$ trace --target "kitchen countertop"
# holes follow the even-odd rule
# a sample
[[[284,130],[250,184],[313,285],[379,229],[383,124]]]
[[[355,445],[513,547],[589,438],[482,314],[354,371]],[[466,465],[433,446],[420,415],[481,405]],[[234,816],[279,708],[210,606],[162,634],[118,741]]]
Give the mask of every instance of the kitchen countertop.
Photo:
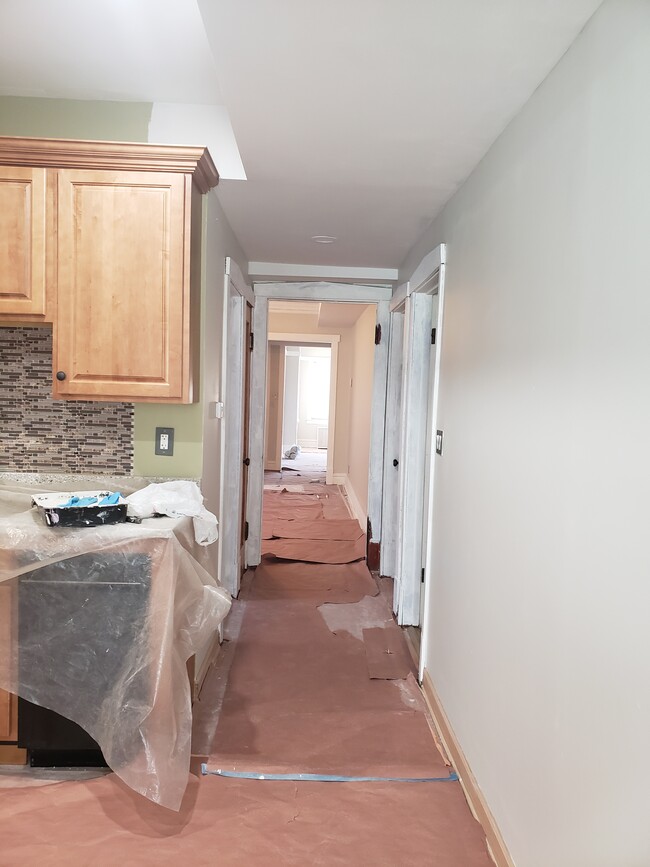
[[[48,486],[55,490],[111,489],[129,493],[142,488],[151,483],[160,483],[168,481],[178,481],[180,478],[160,477],[120,476],[55,473],[47,472],[38,473],[16,472],[0,472],[0,485],[34,487]],[[200,479],[184,477],[181,480],[194,481],[200,486]]]

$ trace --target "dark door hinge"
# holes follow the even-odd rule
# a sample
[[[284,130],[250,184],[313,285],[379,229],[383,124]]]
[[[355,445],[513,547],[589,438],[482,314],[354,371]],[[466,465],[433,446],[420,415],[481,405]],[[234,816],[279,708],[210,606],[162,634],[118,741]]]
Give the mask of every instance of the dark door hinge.
[[[251,330],[249,337],[249,350],[252,352],[254,349],[254,334]]]
[[[247,541],[249,536],[249,523],[246,521],[244,525],[244,541]]]
[[[423,567],[421,571],[421,583],[424,584],[425,582],[425,568]]]
[[[375,345],[379,345],[381,343],[382,331],[381,324],[377,324],[375,330]]]
[[[431,344],[435,346],[436,340],[436,328],[432,328],[431,333]]]

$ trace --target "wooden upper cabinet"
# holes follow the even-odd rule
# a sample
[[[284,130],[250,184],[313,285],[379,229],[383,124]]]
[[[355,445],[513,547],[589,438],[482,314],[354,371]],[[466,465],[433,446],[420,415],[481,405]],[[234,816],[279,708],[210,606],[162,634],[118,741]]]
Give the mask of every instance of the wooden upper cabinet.
[[[187,402],[191,400],[190,237],[191,178],[172,173],[65,170],[58,171],[58,290],[54,356],[55,396],[136,399]]]
[[[44,298],[33,289],[35,276],[55,287],[51,307],[54,330],[53,391],[56,398],[187,403],[193,401],[193,375],[197,353],[199,304],[201,195],[218,183],[218,175],[206,148],[125,143],[0,138],[0,179],[24,176],[23,187],[12,180],[4,194],[0,185],[0,264],[13,273],[0,276],[0,306],[4,292],[22,291],[30,298]],[[44,244],[25,240],[29,222],[39,225]]]
[[[46,321],[46,170],[42,168],[0,166],[0,318],[9,321]]]

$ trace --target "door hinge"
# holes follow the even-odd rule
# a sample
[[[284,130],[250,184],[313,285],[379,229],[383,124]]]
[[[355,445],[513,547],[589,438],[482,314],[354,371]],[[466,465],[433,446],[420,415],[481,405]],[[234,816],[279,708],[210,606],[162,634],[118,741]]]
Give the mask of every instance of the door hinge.
[[[244,525],[244,541],[247,541],[249,536],[249,523],[246,521]]]
[[[249,337],[249,350],[252,352],[254,349],[254,334],[251,330]]]
[[[421,571],[421,583],[424,584],[425,582],[425,568],[423,567]]]
[[[379,345],[381,342],[382,333],[382,329],[381,324],[377,324],[375,330],[375,345]]]
[[[436,329],[434,326],[431,331],[431,345],[435,345],[436,341]]]

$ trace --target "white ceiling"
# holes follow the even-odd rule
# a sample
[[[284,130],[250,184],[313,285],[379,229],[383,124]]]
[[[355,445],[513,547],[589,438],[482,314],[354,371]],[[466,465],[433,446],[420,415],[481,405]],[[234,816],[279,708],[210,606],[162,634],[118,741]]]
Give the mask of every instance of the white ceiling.
[[[415,241],[573,41],[602,0],[326,0],[55,0],[0,0],[0,94],[145,101],[192,105],[191,112],[173,106],[154,110],[153,132],[183,141],[183,118],[192,118],[185,135],[203,135],[200,105],[206,105],[206,140],[221,171],[220,200],[248,258],[253,261],[386,268],[397,268]],[[339,240],[327,247],[311,241],[311,235],[333,235]]]

